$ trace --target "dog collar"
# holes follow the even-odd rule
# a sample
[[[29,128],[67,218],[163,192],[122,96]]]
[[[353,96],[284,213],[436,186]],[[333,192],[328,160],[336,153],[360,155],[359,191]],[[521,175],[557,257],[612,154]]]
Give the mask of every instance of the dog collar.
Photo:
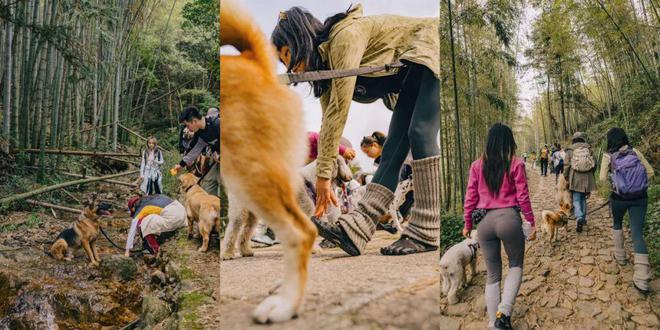
[[[191,186],[184,190],[184,193],[186,193],[196,185],[191,185]]]

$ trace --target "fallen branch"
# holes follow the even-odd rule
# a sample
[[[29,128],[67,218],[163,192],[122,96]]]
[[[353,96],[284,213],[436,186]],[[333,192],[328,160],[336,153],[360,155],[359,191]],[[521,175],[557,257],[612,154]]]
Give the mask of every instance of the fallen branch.
[[[18,200],[22,200],[32,196],[56,190],[70,186],[89,183],[99,181],[105,180],[128,175],[134,174],[139,172],[139,170],[134,170],[100,177],[81,179],[46,187],[41,188],[36,190],[20,194],[13,195],[13,196],[0,199],[0,205],[10,203]]]
[[[72,155],[81,156],[104,157],[116,156],[131,157],[140,157],[140,154],[130,154],[107,152],[96,152],[92,151],[72,150],[63,150],[47,149],[42,152],[49,154]],[[24,149],[22,150],[18,150],[14,153],[19,153],[21,152],[34,154],[38,154],[42,151],[38,149]]]
[[[134,183],[120,181],[114,180],[101,180],[104,182],[120,185],[127,186],[133,188],[137,187],[138,185]],[[81,174],[66,172],[60,172],[60,175],[61,174],[72,177],[81,178],[97,178],[99,177],[91,176],[86,176]]]
[[[130,164],[137,165],[135,166],[139,166],[142,165],[138,162],[124,159],[120,158],[112,157],[105,157],[112,160],[124,162]]]
[[[58,210],[68,212],[79,214],[83,211],[81,210],[57,205],[45,202],[41,202],[30,199],[26,199],[26,203],[30,204],[44,207]]]
[[[144,141],[145,141],[149,140],[138,133],[119,123],[116,125],[121,128],[132,134],[140,139]],[[170,151],[169,150],[162,147],[163,146],[158,146],[160,149],[169,153]]]

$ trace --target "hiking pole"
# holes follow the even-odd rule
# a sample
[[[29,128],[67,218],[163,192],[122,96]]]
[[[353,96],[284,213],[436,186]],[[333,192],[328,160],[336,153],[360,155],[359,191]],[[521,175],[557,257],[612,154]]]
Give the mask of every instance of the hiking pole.
[[[592,214],[592,213],[597,211],[601,209],[609,204],[609,200],[607,200],[607,201],[595,209],[591,210],[585,214],[585,216],[588,215]],[[571,220],[575,220],[577,218],[573,215],[572,215],[568,218]]]

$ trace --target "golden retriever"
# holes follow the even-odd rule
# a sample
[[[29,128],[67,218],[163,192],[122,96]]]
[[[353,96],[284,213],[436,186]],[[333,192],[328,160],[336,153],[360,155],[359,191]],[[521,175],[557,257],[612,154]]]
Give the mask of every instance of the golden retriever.
[[[202,238],[202,244],[198,251],[203,252],[208,251],[209,237],[214,226],[220,233],[220,198],[209,194],[198,185],[198,178],[190,172],[182,175],[178,178],[181,191],[185,196],[184,204],[186,211],[186,216],[188,228],[188,234],[189,238],[193,236],[194,229],[193,226],[196,221],[198,225],[199,232]]]

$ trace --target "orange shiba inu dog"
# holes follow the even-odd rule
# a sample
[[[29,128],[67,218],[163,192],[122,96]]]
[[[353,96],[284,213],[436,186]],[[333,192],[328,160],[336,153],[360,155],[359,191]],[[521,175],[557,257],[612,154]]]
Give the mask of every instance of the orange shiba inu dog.
[[[569,213],[572,208],[572,198],[571,194],[569,190],[569,185],[564,176],[560,174],[557,186],[558,190],[557,191],[556,200],[560,208],[567,210]]]
[[[94,192],[85,202],[85,206],[76,223],[70,228],[66,229],[59,234],[47,253],[58,260],[62,260],[71,261],[73,257],[73,251],[83,247],[90,261],[90,265],[94,266],[98,266],[100,261],[95,245],[96,240],[100,231],[99,220],[102,216],[111,214],[110,211],[111,205],[97,201],[97,196]]]
[[[285,270],[281,286],[274,294],[267,298],[254,310],[253,317],[256,322],[261,323],[286,321],[297,315],[302,305],[308,272],[308,266],[317,230],[301,209],[296,200],[297,188],[303,186],[297,169],[303,165],[306,155],[306,141],[300,101],[293,91],[278,83],[275,70],[275,50],[246,12],[240,9],[237,1],[223,0],[220,15],[220,45],[231,45],[241,53],[236,56],[220,55],[221,79],[220,102],[222,106],[221,166],[223,180],[229,194],[243,206],[259,218],[264,219],[267,225],[274,230],[284,249]]]
[[[544,224],[546,232],[550,235],[548,240],[551,242],[558,240],[558,231],[560,227],[566,227],[570,213],[570,208],[567,208],[567,204],[563,204],[559,211],[555,212],[554,211],[542,210],[542,219],[544,220]]]
[[[197,182],[198,178],[191,173],[186,173],[179,177],[180,188],[185,197],[184,205],[186,209],[186,214],[188,229],[188,236],[193,237],[193,225],[197,221],[199,232],[202,238],[202,244],[198,251],[203,252],[208,251],[209,237],[214,226],[220,233],[220,198],[209,194],[200,187]]]

